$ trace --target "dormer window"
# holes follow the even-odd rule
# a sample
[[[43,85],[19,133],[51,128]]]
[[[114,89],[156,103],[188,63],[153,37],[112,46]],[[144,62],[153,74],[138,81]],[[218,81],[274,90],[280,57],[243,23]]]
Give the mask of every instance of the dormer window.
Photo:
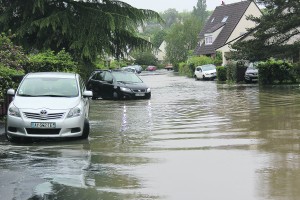
[[[222,22],[226,22],[228,18],[228,16],[224,16],[223,20],[222,21]]]
[[[205,38],[205,45],[211,45],[213,42],[213,36],[211,35],[207,36]]]

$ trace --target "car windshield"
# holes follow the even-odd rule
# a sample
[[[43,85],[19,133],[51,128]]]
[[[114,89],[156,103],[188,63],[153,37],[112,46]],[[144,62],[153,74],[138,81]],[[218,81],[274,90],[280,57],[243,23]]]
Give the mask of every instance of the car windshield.
[[[79,95],[76,79],[72,78],[55,78],[37,77],[31,78],[25,78],[18,90],[17,95],[21,96],[42,97],[40,96],[55,97],[75,97]]]
[[[217,68],[213,65],[204,65],[203,67],[202,65],[202,70],[205,71],[213,70]]]
[[[114,72],[113,74],[117,82],[133,83],[141,83],[143,82],[136,74],[132,73],[115,72]]]

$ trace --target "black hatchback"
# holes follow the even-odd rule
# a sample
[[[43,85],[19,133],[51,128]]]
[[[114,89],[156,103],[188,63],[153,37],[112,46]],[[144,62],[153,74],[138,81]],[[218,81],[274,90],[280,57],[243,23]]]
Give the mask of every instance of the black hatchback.
[[[121,99],[151,99],[151,91],[149,87],[139,78],[139,76],[134,73],[125,71],[117,70],[100,70],[93,72],[88,80],[87,84],[87,88],[93,92],[93,99],[96,99],[100,97],[103,99],[112,99],[116,100]]]

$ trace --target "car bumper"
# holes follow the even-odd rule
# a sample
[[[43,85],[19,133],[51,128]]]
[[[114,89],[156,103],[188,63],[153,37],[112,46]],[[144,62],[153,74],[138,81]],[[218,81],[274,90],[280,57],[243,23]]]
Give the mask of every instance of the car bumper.
[[[258,81],[258,76],[254,75],[246,75],[245,78],[245,80],[250,81]]]
[[[67,118],[56,120],[40,120],[28,119],[24,117],[20,117],[8,116],[7,119],[7,131],[8,136],[17,137],[41,138],[52,138],[75,137],[79,137],[82,135],[84,124],[84,118],[86,118],[82,115],[80,116],[71,118]],[[47,122],[55,123],[55,128],[32,128],[32,123],[49,123]]]
[[[136,93],[132,92],[129,93],[129,92],[120,91],[120,96],[126,99],[149,99],[151,96],[151,92],[140,92]]]

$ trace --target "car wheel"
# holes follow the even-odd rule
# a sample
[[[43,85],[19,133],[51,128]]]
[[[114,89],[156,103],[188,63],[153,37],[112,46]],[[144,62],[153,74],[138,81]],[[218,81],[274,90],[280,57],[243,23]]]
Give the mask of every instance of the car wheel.
[[[16,137],[10,136],[6,133],[8,132],[5,132],[5,136],[8,141],[13,143],[17,143],[21,142],[22,137],[21,139],[21,137]]]
[[[202,79],[205,80],[205,76],[203,75]]]
[[[199,80],[196,75],[194,77],[196,81]]]
[[[150,93],[146,95],[145,98],[146,99],[151,99],[151,93]]]
[[[114,100],[118,100],[119,98],[119,96],[117,92],[114,92],[113,94],[113,98]]]
[[[82,135],[81,137],[80,135],[80,139],[87,139],[89,135],[90,129],[90,125],[88,119],[85,119],[84,124]]]

